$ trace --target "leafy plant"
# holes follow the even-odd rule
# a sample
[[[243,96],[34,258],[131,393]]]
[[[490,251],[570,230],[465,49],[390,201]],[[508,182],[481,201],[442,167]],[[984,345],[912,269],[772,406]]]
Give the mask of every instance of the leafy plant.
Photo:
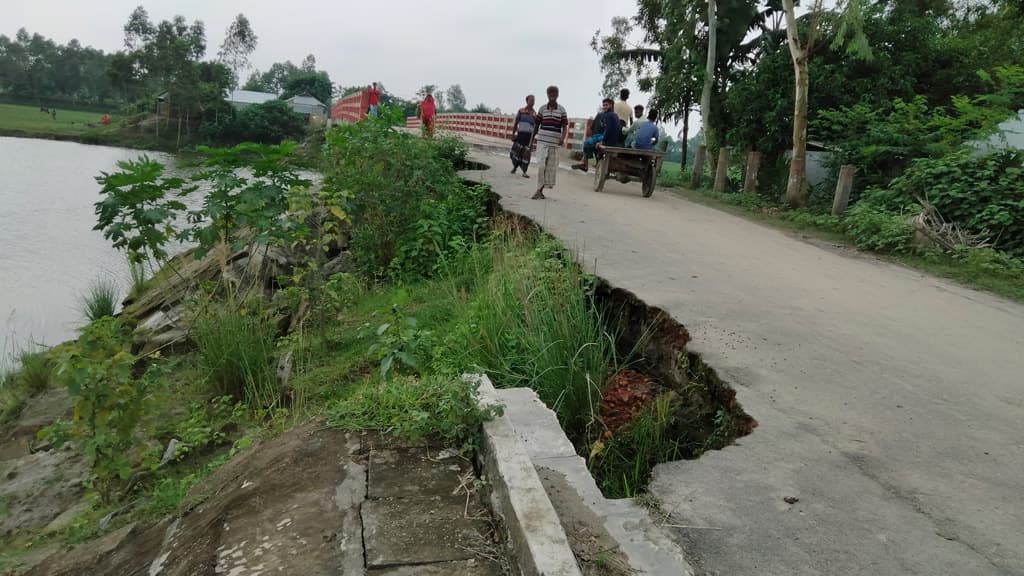
[[[102,172],[96,180],[102,187],[100,192],[104,199],[94,205],[98,220],[94,230],[102,230],[105,238],[111,240],[115,249],[125,249],[133,263],[149,260],[163,261],[167,258],[166,245],[175,234],[174,222],[177,215],[186,209],[185,203],[168,196],[170,192],[177,192],[178,198],[185,195],[193,189],[185,186],[185,181],[177,177],[164,177],[165,166],[145,155],[137,160],[121,161],[117,164],[121,171],[113,173]]]
[[[95,321],[101,318],[113,316],[116,310],[118,295],[118,287],[115,281],[104,278],[92,281],[87,292],[82,296],[80,302],[83,315],[90,321]]]
[[[908,250],[913,236],[913,228],[906,216],[890,212],[879,206],[866,201],[861,201],[848,211],[843,224],[845,232],[853,241],[858,248],[883,252],[903,252]]]
[[[380,361],[381,378],[386,381],[394,368],[402,367],[416,374],[420,369],[420,364],[416,354],[429,333],[419,329],[417,320],[413,317],[404,315],[397,304],[391,307],[391,321],[381,324],[376,328],[377,342],[371,347],[370,352],[377,355]]]
[[[99,319],[84,328],[76,344],[63,349],[58,357],[57,375],[62,379],[75,401],[74,419],[69,425],[60,421],[39,434],[51,436],[59,445],[69,438],[77,443],[89,461],[95,480],[95,486],[104,503],[111,502],[117,487],[130,478],[136,458],[145,465],[155,464],[155,454],[143,447],[139,432],[150,397],[150,380],[146,378],[133,378],[132,371],[136,358],[127,351],[127,330],[120,320],[108,316]]]

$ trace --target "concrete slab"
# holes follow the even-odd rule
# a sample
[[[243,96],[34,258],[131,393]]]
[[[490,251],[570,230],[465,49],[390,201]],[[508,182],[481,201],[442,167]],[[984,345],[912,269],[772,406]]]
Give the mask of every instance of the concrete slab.
[[[436,497],[392,498],[365,501],[362,508],[363,535],[367,567],[386,567],[407,564],[421,564],[473,559],[476,555],[471,549],[470,543],[482,541],[487,528],[487,522],[464,517],[465,498],[461,496]],[[471,506],[468,512],[472,515],[479,512]]]
[[[509,533],[518,567],[523,576],[581,576],[567,538],[553,506],[538,477],[526,448],[508,417],[504,415],[485,422],[479,456],[484,473],[491,486],[492,507],[502,518]],[[486,375],[468,375],[464,377],[478,384],[481,406],[502,405],[497,392]]]
[[[402,566],[380,569],[372,569],[368,572],[368,576],[503,576],[502,566],[488,560],[471,559],[465,561],[409,566]]]
[[[505,406],[507,415],[532,459],[576,456],[576,451],[562,430],[554,412],[547,408],[532,389],[527,388],[497,389],[497,396]],[[529,434],[521,432],[529,429]]]
[[[441,451],[424,448],[404,448],[391,450],[371,450],[369,458],[369,476],[368,493],[370,498],[394,498],[418,496],[449,496],[460,486],[460,476],[473,469],[471,463],[451,451]]]

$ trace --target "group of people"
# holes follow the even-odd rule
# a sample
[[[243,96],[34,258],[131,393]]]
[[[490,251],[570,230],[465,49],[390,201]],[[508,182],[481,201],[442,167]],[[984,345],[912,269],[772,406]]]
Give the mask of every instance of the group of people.
[[[534,150],[537,154],[541,173],[533,199],[544,199],[543,189],[555,187],[558,159],[558,150],[564,146],[568,131],[568,117],[565,110],[557,101],[559,94],[557,86],[550,86],[547,90],[548,103],[535,110],[535,98],[532,94],[526,97],[526,105],[517,112],[513,124],[512,147],[509,155],[513,166],[511,174],[521,171],[523,178],[530,178],[527,173]],[[628,102],[630,90],[622,89],[618,103],[607,97],[602,101],[601,110],[591,122],[583,148],[583,162],[571,166],[586,173],[589,169],[589,162],[603,146],[618,147],[624,146],[642,150],[651,150],[658,141],[657,111],[652,108],[644,118],[644,107],[640,105],[631,108]]]

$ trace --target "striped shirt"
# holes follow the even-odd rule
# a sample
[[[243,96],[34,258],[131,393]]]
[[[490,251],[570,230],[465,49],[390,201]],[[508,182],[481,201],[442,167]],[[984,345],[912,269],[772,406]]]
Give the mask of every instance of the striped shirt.
[[[559,146],[562,142],[562,132],[568,124],[568,119],[566,111],[560,104],[551,109],[549,104],[544,104],[538,112],[538,119],[540,124],[536,139],[538,144],[546,145]]]

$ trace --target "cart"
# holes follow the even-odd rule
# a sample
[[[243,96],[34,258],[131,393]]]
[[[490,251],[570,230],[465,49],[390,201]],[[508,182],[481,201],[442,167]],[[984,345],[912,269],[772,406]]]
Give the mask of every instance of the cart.
[[[653,193],[662,165],[665,155],[665,151],[653,150],[642,150],[619,147],[607,147],[598,145],[597,152],[598,161],[595,167],[595,175],[594,190],[599,192],[603,190],[604,183],[610,174],[614,174],[622,182],[627,183],[633,178],[639,179],[642,184],[642,191],[643,197],[650,197]]]

